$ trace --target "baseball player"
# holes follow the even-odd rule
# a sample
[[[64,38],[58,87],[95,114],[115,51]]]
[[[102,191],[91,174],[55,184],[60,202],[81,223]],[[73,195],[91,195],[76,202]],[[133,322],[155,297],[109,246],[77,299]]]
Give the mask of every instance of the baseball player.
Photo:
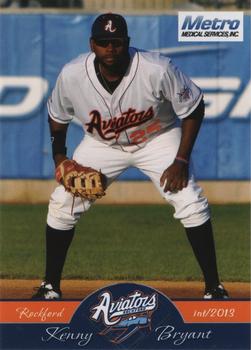
[[[49,120],[52,142],[52,149],[56,170],[56,177],[60,184],[51,195],[48,212],[46,231],[46,268],[44,280],[33,299],[58,299],[62,297],[60,286],[61,276],[68,249],[74,236],[74,229],[81,215],[89,209],[95,198],[99,198],[104,194],[104,190],[125,170],[131,166],[136,167],[149,177],[161,194],[175,209],[174,218],[181,221],[205,280],[204,299],[228,299],[228,294],[220,282],[217,270],[215,249],[208,202],[194,178],[190,156],[204,115],[204,105],[202,92],[193,82],[166,57],[158,53],[149,52],[130,47],[126,20],[121,15],[109,13],[98,16],[92,26],[90,42],[91,52],[81,55],[64,66],[60,74],[48,103]],[[79,187],[76,191],[77,183],[83,183],[82,179],[75,181],[86,170],[90,172],[99,170],[105,181],[97,180],[101,187],[97,197],[81,196]],[[74,152],[73,159],[67,159],[66,141],[67,127],[74,117],[81,122],[86,135]]]

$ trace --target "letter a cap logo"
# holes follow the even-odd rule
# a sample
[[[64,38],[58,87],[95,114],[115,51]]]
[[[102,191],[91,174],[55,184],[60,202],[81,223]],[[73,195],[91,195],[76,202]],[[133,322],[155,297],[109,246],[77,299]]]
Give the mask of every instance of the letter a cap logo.
[[[110,13],[106,14],[103,14],[96,18],[92,26],[91,35],[93,39],[118,38],[127,38],[128,36],[127,24],[125,20],[121,15]]]
[[[112,33],[116,31],[117,29],[115,26],[113,29],[113,25],[112,20],[108,20],[108,21],[104,28],[106,31],[112,32]]]

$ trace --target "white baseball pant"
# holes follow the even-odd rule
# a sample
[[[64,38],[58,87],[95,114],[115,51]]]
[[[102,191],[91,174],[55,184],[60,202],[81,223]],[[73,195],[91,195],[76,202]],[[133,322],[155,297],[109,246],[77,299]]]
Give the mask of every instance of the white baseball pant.
[[[174,161],[180,143],[181,129],[176,127],[150,140],[144,147],[133,152],[127,152],[113,148],[86,135],[74,152],[73,159],[82,165],[92,167],[97,170],[101,169],[102,173],[107,176],[108,186],[125,170],[130,167],[136,167],[149,177],[162,195],[175,209],[174,218],[179,219],[185,227],[193,227],[201,225],[208,220],[210,216],[207,199],[202,194],[202,190],[195,181],[191,167],[190,172],[188,186],[180,191],[173,193],[169,192],[165,193],[160,185],[160,178],[163,172]],[[50,199],[47,220],[48,225],[59,230],[66,230],[71,229],[75,225],[82,214],[90,208],[92,202],[86,200],[82,200],[78,197],[75,198],[74,206],[72,211],[73,196],[68,192],[66,192],[63,186],[59,185],[52,194]]]

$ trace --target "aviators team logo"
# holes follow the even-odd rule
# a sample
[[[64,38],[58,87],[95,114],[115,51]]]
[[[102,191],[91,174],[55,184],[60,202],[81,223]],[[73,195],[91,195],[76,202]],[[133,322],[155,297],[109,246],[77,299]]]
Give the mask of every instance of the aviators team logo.
[[[145,328],[151,331],[151,319],[153,312],[157,309],[158,299],[157,293],[145,294],[141,291],[136,290],[123,297],[122,295],[118,300],[114,300],[112,295],[108,290],[99,295],[99,303],[91,308],[91,319],[97,322],[102,322],[105,328],[98,334],[105,335],[111,334],[110,342],[121,343],[137,332],[140,329]]]

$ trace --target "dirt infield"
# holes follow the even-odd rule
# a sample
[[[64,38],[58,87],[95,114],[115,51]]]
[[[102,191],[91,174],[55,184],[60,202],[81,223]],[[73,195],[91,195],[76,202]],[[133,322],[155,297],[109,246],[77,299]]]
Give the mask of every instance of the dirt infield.
[[[130,281],[148,286],[156,289],[172,299],[179,298],[201,298],[203,294],[204,283],[200,282],[184,282],[162,281]],[[97,281],[75,280],[63,280],[61,286],[64,299],[77,299],[81,300],[92,293],[101,288],[109,285],[121,282],[129,282],[127,281],[101,280]],[[34,291],[34,287],[38,287],[40,284],[40,280],[14,280],[2,279],[0,282],[0,299],[29,299]],[[227,282],[223,284],[229,292],[231,298],[250,298],[250,284],[241,282]]]

